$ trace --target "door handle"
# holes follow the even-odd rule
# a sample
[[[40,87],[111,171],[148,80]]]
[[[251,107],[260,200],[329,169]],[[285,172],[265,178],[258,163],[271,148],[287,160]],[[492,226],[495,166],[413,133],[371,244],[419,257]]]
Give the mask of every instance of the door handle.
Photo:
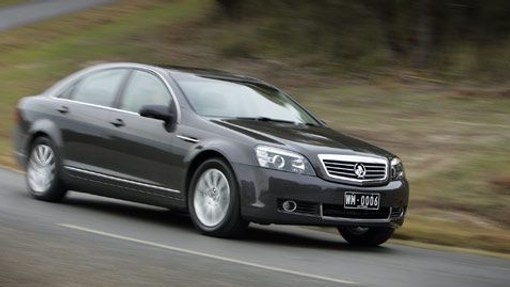
[[[121,119],[116,119],[110,122],[113,126],[117,127],[121,127],[125,125],[124,121]]]
[[[65,114],[69,112],[69,108],[66,106],[62,106],[58,108],[57,107],[57,111],[63,114]]]

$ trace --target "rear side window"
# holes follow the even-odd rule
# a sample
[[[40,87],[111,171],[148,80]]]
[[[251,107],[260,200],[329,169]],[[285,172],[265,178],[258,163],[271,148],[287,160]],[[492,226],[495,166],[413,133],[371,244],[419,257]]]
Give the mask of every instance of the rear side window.
[[[171,104],[172,98],[165,84],[157,77],[153,74],[141,71],[135,71],[132,75],[130,80],[125,89],[123,97],[120,104],[121,109],[138,113],[144,105],[163,105],[168,106]]]
[[[74,89],[72,96],[73,100],[86,103],[110,107],[113,103],[118,92],[120,86],[128,70],[120,69],[112,69],[96,72],[81,79],[81,80]]]

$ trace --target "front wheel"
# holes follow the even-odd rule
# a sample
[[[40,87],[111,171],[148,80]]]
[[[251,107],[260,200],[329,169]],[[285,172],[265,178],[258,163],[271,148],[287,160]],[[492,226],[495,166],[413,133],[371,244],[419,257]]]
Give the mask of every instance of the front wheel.
[[[349,244],[359,246],[377,246],[382,244],[389,240],[394,232],[394,228],[384,227],[356,227],[338,227],[339,232],[342,236]]]
[[[224,237],[231,237],[240,235],[246,228],[248,224],[241,216],[240,211],[240,202],[239,193],[234,174],[229,165],[222,160],[214,158],[206,161],[200,165],[193,175],[188,193],[188,207],[191,218],[196,228],[204,234],[213,236]]]

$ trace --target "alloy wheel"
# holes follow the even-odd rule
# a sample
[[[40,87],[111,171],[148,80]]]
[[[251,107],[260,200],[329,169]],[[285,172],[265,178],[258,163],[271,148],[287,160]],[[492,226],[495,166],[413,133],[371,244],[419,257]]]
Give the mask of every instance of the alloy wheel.
[[[198,179],[195,189],[193,203],[197,218],[205,227],[213,227],[221,223],[227,215],[230,203],[230,187],[227,178],[223,172],[215,168],[211,168],[203,172]]]

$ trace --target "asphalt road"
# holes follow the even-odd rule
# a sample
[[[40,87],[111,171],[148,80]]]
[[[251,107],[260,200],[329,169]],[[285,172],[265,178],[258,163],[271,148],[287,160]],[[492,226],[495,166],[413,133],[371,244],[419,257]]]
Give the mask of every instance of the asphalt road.
[[[510,272],[510,261],[488,257],[429,250],[388,244],[378,248],[362,249],[349,246],[339,236],[295,227],[252,225],[246,238],[233,240],[212,238],[197,234],[188,217],[158,208],[71,192],[63,203],[55,204],[33,200],[26,192],[23,175],[0,169],[0,286],[252,286],[439,286],[509,286]]]
[[[17,5],[0,9],[0,31],[7,30],[12,28],[29,24],[54,17],[78,11],[92,7],[113,2],[113,0],[33,0],[20,5]]]

